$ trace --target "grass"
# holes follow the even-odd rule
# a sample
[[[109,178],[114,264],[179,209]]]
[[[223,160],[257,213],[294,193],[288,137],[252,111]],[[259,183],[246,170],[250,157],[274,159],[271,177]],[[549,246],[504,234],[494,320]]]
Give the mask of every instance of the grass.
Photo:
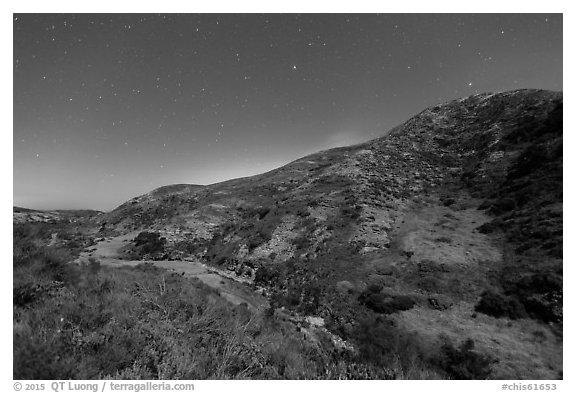
[[[314,358],[316,349],[307,345],[298,332],[271,328],[270,322],[250,314],[244,307],[234,307],[222,299],[218,293],[197,281],[186,279],[151,266],[116,269],[101,267],[96,262],[79,267],[60,262],[56,273],[40,278],[17,265],[14,273],[19,278],[15,293],[29,288],[41,288],[38,296],[20,297],[14,308],[14,379],[98,379],[102,378],[139,379],[166,379],[313,378],[319,366]],[[43,285],[51,279],[62,278],[59,271],[62,267],[73,279],[50,286]],[[36,258],[30,264],[43,264],[50,259]],[[55,267],[53,263],[46,268],[51,271]]]
[[[315,341],[307,340],[297,326],[277,319],[273,314],[263,315],[252,314],[246,307],[230,305],[214,290],[193,279],[188,279],[148,264],[141,264],[134,267],[111,268],[102,266],[93,258],[85,266],[68,263],[74,257],[65,250],[47,246],[34,227],[19,228],[14,239],[14,306],[13,311],[14,379],[264,379],[389,378],[401,376],[393,364],[385,366],[364,360],[362,353],[341,358],[339,352],[323,333],[317,333]],[[305,299],[312,299],[315,305],[306,301],[298,307],[318,308],[319,288],[307,285],[301,292]]]
[[[406,332],[390,320],[359,306],[355,297],[339,298],[342,309],[341,315],[348,313],[351,324],[344,328],[343,336],[357,349],[343,352],[337,348],[326,333],[316,330],[311,341],[298,326],[277,317],[274,313],[253,314],[244,305],[234,306],[224,300],[217,291],[206,286],[196,279],[189,279],[148,264],[118,268],[102,266],[93,257],[84,266],[68,263],[74,256],[65,250],[47,246],[37,230],[25,227],[15,231],[14,246],[14,306],[13,311],[14,379],[352,379],[445,378],[451,375],[439,360],[439,347],[432,350],[416,334]],[[317,280],[300,287],[295,280],[282,292],[276,293],[277,305],[286,304],[305,314],[314,314],[321,306],[320,301],[323,289]],[[262,270],[257,274],[259,280],[268,280],[276,274]],[[303,269],[291,263],[292,269]]]

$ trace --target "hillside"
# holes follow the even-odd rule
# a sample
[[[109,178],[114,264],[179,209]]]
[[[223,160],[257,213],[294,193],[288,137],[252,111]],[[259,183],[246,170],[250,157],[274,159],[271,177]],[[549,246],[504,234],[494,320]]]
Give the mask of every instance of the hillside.
[[[54,223],[59,222],[72,222],[84,218],[93,217],[103,213],[101,211],[91,210],[54,210],[48,211],[31,209],[14,206],[13,209],[13,221],[22,223],[29,222],[50,222]]]
[[[357,301],[356,297],[372,284],[383,289],[376,295],[387,301],[399,296],[412,296],[417,306],[429,309],[445,308],[441,303],[472,307],[482,295],[486,312],[494,316],[527,317],[546,322],[562,322],[562,94],[544,91],[521,90],[507,93],[476,95],[426,109],[382,138],[357,145],[316,153],[264,174],[203,187],[193,186],[172,191],[154,192],[134,200],[101,217],[105,227],[119,233],[144,230],[156,231],[168,240],[166,248],[169,258],[194,257],[251,278],[274,296],[278,304],[297,311],[322,316],[343,332],[352,323],[337,308],[344,304]]]
[[[378,366],[391,362],[391,354],[412,347],[410,354],[396,357],[403,371],[411,361],[442,349],[446,357],[453,360],[470,352],[491,360],[488,374],[467,364],[464,371],[436,359],[450,378],[556,379],[562,377],[562,155],[562,93],[537,90],[522,90],[494,94],[479,94],[426,109],[382,137],[357,145],[318,152],[263,174],[205,186],[181,185],[166,186],[128,201],[112,211],[89,219],[95,226],[93,237],[102,244],[121,238],[124,245],[117,249],[119,260],[151,260],[168,268],[173,260],[206,264],[241,282],[268,298],[271,314],[301,321],[305,317],[314,319],[341,343],[336,356]],[[86,249],[80,260],[99,256]]]

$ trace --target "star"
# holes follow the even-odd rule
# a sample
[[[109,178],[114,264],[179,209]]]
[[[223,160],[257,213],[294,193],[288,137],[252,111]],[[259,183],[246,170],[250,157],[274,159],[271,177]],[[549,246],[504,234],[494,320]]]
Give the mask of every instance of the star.
[[[213,159],[219,154],[227,159],[236,151],[241,152],[245,145],[265,143],[280,151],[277,160],[296,158],[309,141],[321,141],[337,125],[348,123],[366,137],[369,130],[387,131],[392,125],[407,120],[410,114],[441,99],[450,100],[486,89],[497,90],[534,84],[561,90],[561,60],[562,14],[499,16],[484,24],[483,17],[450,15],[410,16],[346,14],[332,15],[295,14],[261,15],[140,15],[89,14],[73,19],[73,15],[14,15],[14,156],[52,162],[60,166],[64,160],[77,161],[94,146],[101,150],[102,167],[87,168],[93,176],[106,174],[105,167],[131,160],[151,160],[153,168],[190,174],[190,160]],[[57,154],[49,151],[65,143],[80,148]],[[160,154],[181,155],[178,162],[155,161]],[[58,144],[45,143],[31,134],[43,132],[48,143],[56,133]],[[202,150],[209,141],[215,151],[214,158]],[[295,136],[287,144],[281,130]],[[513,78],[500,80],[499,75],[508,75],[513,68]],[[66,170],[79,171],[85,167],[70,165]],[[141,174],[143,166],[128,166]],[[547,53],[551,56],[533,56],[529,53]],[[159,185],[167,179],[155,178],[154,183]],[[466,79],[472,75],[480,85]],[[191,176],[184,181],[201,181]]]

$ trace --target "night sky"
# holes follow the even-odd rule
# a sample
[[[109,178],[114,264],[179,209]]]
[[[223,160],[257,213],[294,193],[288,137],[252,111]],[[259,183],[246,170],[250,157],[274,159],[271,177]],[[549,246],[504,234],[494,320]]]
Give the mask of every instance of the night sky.
[[[13,169],[14,205],[38,209],[83,208],[110,210],[130,198],[163,185],[178,183],[208,184],[232,178],[262,173],[318,150],[365,141],[381,135],[428,106],[475,93],[530,88],[562,90],[562,15],[538,14],[513,15],[327,14],[192,14],[180,15],[126,14],[32,15],[13,15]]]

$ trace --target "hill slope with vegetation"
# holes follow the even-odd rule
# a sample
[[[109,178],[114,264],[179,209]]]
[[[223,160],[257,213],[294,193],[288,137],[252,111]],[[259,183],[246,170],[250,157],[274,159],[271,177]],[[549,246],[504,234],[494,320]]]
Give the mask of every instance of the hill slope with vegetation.
[[[289,372],[272,371],[265,377],[312,378],[460,378],[555,379],[562,373],[562,93],[534,90],[522,90],[495,94],[479,94],[426,109],[381,138],[353,146],[327,150],[303,158],[268,173],[207,186],[171,185],[128,201],[111,212],[86,219],[84,235],[95,242],[131,233],[136,241],[125,246],[123,258],[164,260],[168,268],[171,260],[199,261],[236,277],[270,299],[270,309],[263,318],[292,326],[300,344],[298,356],[309,356],[312,347],[335,369],[307,368],[312,374]],[[104,269],[107,280],[128,280],[118,276],[144,274],[133,271],[112,272]],[[299,322],[311,318],[325,328],[326,337]],[[225,376],[253,378],[264,374],[220,374]],[[310,349],[302,337],[313,338]],[[178,288],[188,282],[170,281]],[[125,364],[134,367],[133,358]]]

